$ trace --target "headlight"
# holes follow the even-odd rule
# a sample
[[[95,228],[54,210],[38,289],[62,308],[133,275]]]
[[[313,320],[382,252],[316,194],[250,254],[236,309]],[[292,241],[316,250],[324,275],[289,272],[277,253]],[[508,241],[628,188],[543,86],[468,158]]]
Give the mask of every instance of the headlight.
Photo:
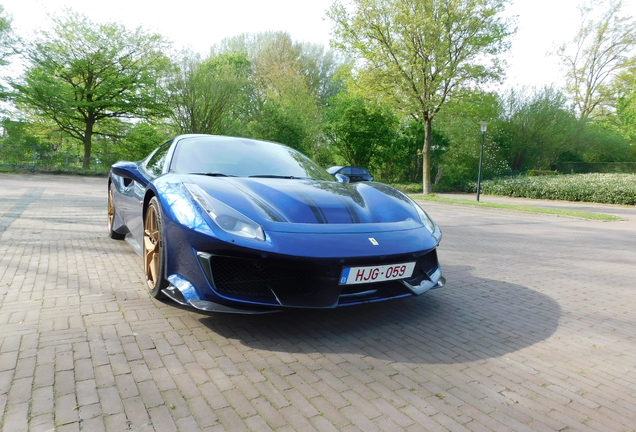
[[[436,230],[436,225],[433,221],[428,215],[418,204],[414,202],[413,204],[414,204],[417,210],[419,215],[422,222],[430,233],[434,234]]]
[[[428,231],[439,241],[441,238],[441,232],[435,223],[421,207],[413,200],[404,193],[398,190],[397,192],[403,196],[403,197],[415,207],[421,221],[425,226]],[[436,231],[438,234],[436,237]]]
[[[189,183],[184,185],[192,196],[207,213],[218,227],[227,233],[245,238],[265,241],[265,235],[261,226],[249,218],[232,208],[218,200],[212,197],[208,194],[196,184]]]

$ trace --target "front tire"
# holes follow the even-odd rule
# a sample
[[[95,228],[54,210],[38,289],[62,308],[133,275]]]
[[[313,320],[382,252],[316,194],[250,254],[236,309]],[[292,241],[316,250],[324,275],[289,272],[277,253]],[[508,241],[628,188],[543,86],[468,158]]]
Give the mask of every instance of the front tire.
[[[111,182],[108,189],[108,205],[107,209],[108,217],[107,222],[108,220],[108,233],[110,238],[118,240],[121,240],[125,238],[125,235],[117,232],[113,229],[113,224],[115,219],[116,211],[114,203],[114,197],[113,186]]]
[[[161,211],[157,198],[153,197],[150,201],[144,220],[143,254],[144,262],[144,271],[146,278],[147,287],[152,297],[159,299],[166,297],[161,291],[168,286],[168,281],[164,278],[165,270],[165,242],[163,238],[163,232]]]

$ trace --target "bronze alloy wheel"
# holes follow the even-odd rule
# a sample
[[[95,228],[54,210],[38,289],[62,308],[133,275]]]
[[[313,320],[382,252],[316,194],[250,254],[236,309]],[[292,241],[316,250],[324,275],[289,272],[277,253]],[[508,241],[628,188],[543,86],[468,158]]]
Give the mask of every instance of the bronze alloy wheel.
[[[162,234],[161,218],[158,205],[156,198],[152,198],[147,210],[144,222],[143,253],[144,263],[144,270],[148,288],[152,296],[156,298],[161,297],[161,290],[168,285],[163,276],[163,267],[164,257]]]
[[[108,231],[109,235],[112,239],[116,239],[120,240],[124,238],[125,236],[113,230],[113,227],[115,215],[115,210],[113,194],[113,185],[109,185],[108,194],[107,219],[108,217]]]

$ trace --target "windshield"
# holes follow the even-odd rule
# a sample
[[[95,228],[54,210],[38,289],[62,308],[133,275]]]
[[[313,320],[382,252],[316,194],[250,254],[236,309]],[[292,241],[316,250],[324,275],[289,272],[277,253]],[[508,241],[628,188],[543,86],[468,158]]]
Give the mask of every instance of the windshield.
[[[198,174],[214,176],[257,177],[290,178],[306,178],[320,180],[334,181],[333,177],[312,160],[292,148],[279,144],[251,139],[213,136],[183,138],[178,142],[169,171],[184,174]]]

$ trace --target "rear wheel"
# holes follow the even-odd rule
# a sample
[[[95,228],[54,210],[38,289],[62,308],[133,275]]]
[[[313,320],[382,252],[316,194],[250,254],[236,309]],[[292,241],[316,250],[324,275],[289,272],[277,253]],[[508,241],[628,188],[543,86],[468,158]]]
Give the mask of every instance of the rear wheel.
[[[125,235],[117,232],[113,230],[113,225],[115,217],[116,212],[113,195],[114,197],[113,186],[111,182],[108,191],[108,204],[107,208],[108,216],[108,233],[110,238],[119,240],[124,239]]]
[[[161,291],[168,286],[168,281],[164,278],[165,250],[165,243],[163,236],[161,212],[157,198],[153,197],[150,201],[144,221],[143,253],[144,263],[144,269],[148,290],[153,297],[158,299],[166,297]]]

